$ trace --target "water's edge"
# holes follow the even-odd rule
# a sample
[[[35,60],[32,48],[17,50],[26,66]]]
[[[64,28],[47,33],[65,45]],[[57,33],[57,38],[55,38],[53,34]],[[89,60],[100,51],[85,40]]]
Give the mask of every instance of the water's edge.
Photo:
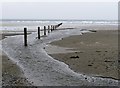
[[[22,36],[9,37],[9,38],[2,40],[2,46],[1,48],[10,58],[11,59],[17,63],[17,65],[21,67],[25,73],[25,75],[30,81],[34,83],[35,86],[50,86],[71,85],[108,85],[117,85],[117,80],[102,78],[86,76],[86,75],[76,73],[72,70],[64,63],[54,59],[48,55],[46,51],[43,49],[47,44],[48,43],[58,40],[62,39],[60,38],[68,37],[72,35],[79,35],[81,34],[80,30],[76,29],[78,30],[66,30],[56,31],[52,33],[46,37],[44,37],[40,40],[36,40],[35,37],[37,34],[38,33],[34,33],[28,36],[28,47],[25,47],[20,43],[24,41],[21,38]],[[13,42],[10,41],[13,40]],[[47,75],[47,77],[44,76]],[[19,38],[19,42],[18,40]],[[26,54],[27,52],[27,56]],[[86,79],[87,77],[87,81]]]

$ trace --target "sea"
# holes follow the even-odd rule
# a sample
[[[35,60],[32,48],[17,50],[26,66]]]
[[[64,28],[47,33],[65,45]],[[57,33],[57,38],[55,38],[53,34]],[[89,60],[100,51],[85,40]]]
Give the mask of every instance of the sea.
[[[39,26],[41,26],[42,29],[44,25],[45,26],[50,25],[55,25],[61,23],[66,26],[67,25],[75,25],[73,26],[78,25],[118,25],[118,20],[64,20],[58,19],[60,20],[45,19],[38,19],[40,20],[36,19],[3,19],[1,20],[0,21],[0,30],[20,30],[24,28],[24,27],[28,27],[30,29],[35,29]]]

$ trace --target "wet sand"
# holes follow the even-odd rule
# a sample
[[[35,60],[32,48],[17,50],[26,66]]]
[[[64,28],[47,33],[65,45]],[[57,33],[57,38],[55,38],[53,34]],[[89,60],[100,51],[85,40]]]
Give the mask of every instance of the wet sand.
[[[77,53],[76,51],[71,53],[67,53],[49,54],[49,55],[53,57],[53,58],[66,63],[67,64],[68,64],[71,69],[78,73],[81,73],[94,76],[106,77],[115,79],[119,79],[118,75],[118,71],[120,71],[120,69],[118,67],[118,34],[117,30],[100,30],[94,33],[86,33],[81,36],[82,35],[71,36],[58,41],[55,41],[49,44],[51,44],[57,46],[68,48],[74,48],[71,50],[77,50]]]
[[[24,33],[20,32],[13,32],[9,33],[11,32],[8,32],[0,34],[0,40],[8,37],[9,36],[13,36],[20,35],[24,35]],[[28,34],[31,34],[31,32],[28,32]]]
[[[2,69],[2,86],[31,86],[33,85],[29,82],[28,81],[26,77],[25,77],[23,72],[19,66],[11,60],[10,59],[5,53],[1,51],[3,53],[0,53],[0,57],[2,58],[2,62],[0,66],[3,66],[1,67]],[[1,34],[0,36],[0,40],[6,38],[6,36],[22,35],[20,33],[16,33],[18,34],[14,33],[10,34],[12,33],[4,33],[6,34]]]
[[[15,63],[8,58],[7,55],[6,56],[3,52],[2,55],[2,86],[30,86],[31,85],[25,77],[23,72],[20,68],[20,67],[17,66],[16,63]]]
[[[6,43],[8,44],[4,44],[3,48],[10,56],[15,55],[11,58],[21,61],[21,64],[26,67],[24,70],[25,71],[29,71],[25,73],[28,73],[32,75],[28,76],[30,75],[25,75],[31,80],[29,81],[34,82],[34,84],[39,86],[44,85],[50,86],[51,85],[112,85],[115,81],[115,85],[117,85],[115,80],[111,80],[111,82],[109,78],[109,81],[105,79],[105,81],[101,80],[101,78],[97,77],[98,78],[97,80],[95,76],[95,79],[90,76],[85,77],[79,74],[74,73],[73,71],[69,69],[67,65],[58,61],[54,60],[53,58],[48,56],[44,50],[43,50],[46,45],[41,44],[41,40],[35,40],[38,42],[32,41],[35,39],[36,35],[36,33],[31,35],[28,38],[28,40],[31,40],[29,44],[30,44],[28,48],[24,48],[23,46],[20,47],[22,39],[21,36],[18,36],[6,39],[7,40],[3,40],[4,42],[4,43],[8,42]],[[56,35],[59,40],[61,35],[63,35],[63,31],[57,33],[53,32],[52,40],[48,41],[51,37],[51,36],[44,38],[44,42],[42,43],[50,43],[48,42],[53,41],[56,39]],[[74,29],[75,32],[69,32],[71,33],[80,34],[80,30],[77,30],[77,33]],[[65,31],[64,35],[66,35],[68,31],[63,30]],[[94,80],[91,82],[89,82],[89,78],[90,79]],[[11,52],[10,50],[15,50]],[[69,33],[68,35],[70,35]],[[16,42],[17,41],[19,42]]]

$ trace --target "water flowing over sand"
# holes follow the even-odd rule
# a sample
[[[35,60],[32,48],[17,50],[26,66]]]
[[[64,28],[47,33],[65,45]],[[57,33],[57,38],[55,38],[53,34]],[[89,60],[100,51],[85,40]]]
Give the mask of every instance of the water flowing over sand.
[[[68,29],[66,30],[62,30],[54,31],[51,33],[46,36],[48,37],[42,37],[40,40],[36,39],[37,35],[37,33],[33,33],[30,35],[28,35],[28,46],[26,47],[24,46],[23,41],[24,35],[12,36],[1,41],[2,43],[2,47],[1,47],[4,52],[23,69],[24,72],[29,81],[31,82],[36,86],[66,86],[64,85],[71,86],[79,86],[83,85],[92,86],[100,86],[98,85],[107,86],[111,86],[118,85],[118,81],[116,80],[105,78],[93,77],[81,74],[76,73],[69,68],[65,63],[58,61],[49,56],[44,49],[48,42],[49,43],[53,41],[58,40],[59,40],[62,38],[67,37],[73,35],[79,35],[81,34],[80,29],[74,29],[72,30]]]

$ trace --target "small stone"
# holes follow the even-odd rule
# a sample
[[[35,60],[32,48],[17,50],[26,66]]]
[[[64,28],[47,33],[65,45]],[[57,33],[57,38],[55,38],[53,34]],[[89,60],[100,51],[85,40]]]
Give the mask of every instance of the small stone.
[[[87,66],[91,66],[93,65],[89,65]]]
[[[79,56],[72,56],[69,58],[79,58]]]
[[[95,51],[98,52],[102,52],[100,51]]]
[[[76,51],[75,53],[77,53]]]

